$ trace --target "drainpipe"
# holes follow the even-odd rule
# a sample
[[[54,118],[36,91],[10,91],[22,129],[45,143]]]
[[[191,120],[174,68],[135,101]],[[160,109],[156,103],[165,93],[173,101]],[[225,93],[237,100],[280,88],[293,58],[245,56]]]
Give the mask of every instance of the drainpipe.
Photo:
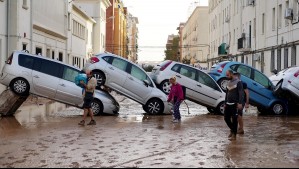
[[[10,13],[9,11],[11,10],[9,10],[11,6],[11,1],[7,1],[7,27],[6,25],[7,33],[7,37],[6,42],[7,40],[7,46],[6,57],[9,57],[10,43],[10,34],[9,30],[10,20]]]
[[[30,27],[31,25],[30,32],[30,43],[31,49],[30,51],[33,55],[33,3],[32,5],[33,1],[30,1]]]

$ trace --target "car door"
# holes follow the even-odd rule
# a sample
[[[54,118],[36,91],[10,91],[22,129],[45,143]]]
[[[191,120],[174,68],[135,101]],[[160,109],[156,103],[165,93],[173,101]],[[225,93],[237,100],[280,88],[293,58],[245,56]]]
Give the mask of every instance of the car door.
[[[44,59],[38,58],[36,58],[33,69],[32,73],[33,83],[33,88],[35,92],[35,94],[52,99],[54,99],[59,82],[62,75],[62,65],[56,62]]]
[[[218,106],[216,104],[218,99],[223,96],[223,92],[222,94],[221,90],[214,80],[208,75],[203,72],[199,70],[197,70],[197,81],[195,85],[194,86],[195,91],[193,92],[194,98],[195,98],[206,105],[214,107]]]
[[[250,98],[254,98],[252,97],[251,96],[255,96],[253,95],[251,95],[252,92],[256,92],[256,90],[257,90],[253,84],[254,82],[251,77],[252,77],[252,68],[248,67],[249,66],[241,65],[241,64],[236,66],[235,71],[241,74],[241,81],[245,82],[247,85],[248,89],[250,93],[250,94]]]
[[[110,62],[111,63],[107,65],[106,70],[108,77],[106,81],[106,85],[111,88],[119,91],[122,92],[124,91],[123,88],[124,83],[127,78],[127,70],[128,62],[123,59],[117,57],[113,57]]]
[[[255,100],[259,102],[256,103],[261,103],[264,105],[268,105],[269,107],[269,104],[274,97],[272,88],[272,84],[268,78],[263,74],[260,72],[256,70],[252,70],[254,71],[253,76],[253,92],[250,93],[250,97],[252,95]]]
[[[194,85],[196,82],[196,69],[183,65],[181,65],[181,66],[176,74],[176,76],[177,82],[186,87],[186,97],[189,99],[194,99],[193,93],[194,91]]]
[[[149,96],[151,93],[153,89],[153,85],[150,79],[146,73],[140,68],[133,64],[129,63],[128,75],[124,85],[124,90],[126,90],[125,93],[130,97],[140,103],[145,104],[147,100],[146,100]],[[150,85],[145,84],[145,79],[149,84]]]
[[[77,106],[82,104],[83,100],[82,91],[83,91],[81,87],[77,86],[75,83],[75,78],[80,72],[80,71],[74,68],[64,65],[62,78],[59,81],[56,94],[55,99],[72,105],[76,105]]]

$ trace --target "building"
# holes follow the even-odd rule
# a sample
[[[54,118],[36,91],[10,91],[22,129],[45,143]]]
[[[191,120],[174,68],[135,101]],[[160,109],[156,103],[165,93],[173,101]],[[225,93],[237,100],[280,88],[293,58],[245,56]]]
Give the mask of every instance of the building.
[[[209,56],[209,26],[208,28],[209,22],[209,7],[205,6],[197,6],[185,24],[182,30],[182,57],[186,59],[191,61],[190,65],[197,66],[204,68],[207,68],[207,60]]]
[[[110,22],[111,20],[110,21],[111,18],[106,19],[106,12],[107,8],[111,6],[111,4],[109,0],[94,0],[90,1],[82,0],[77,0],[73,2],[83,11],[96,22],[93,25],[93,30],[91,38],[92,38],[93,50],[94,51],[89,51],[89,54],[96,54],[100,53],[105,52],[106,44],[106,23]]]
[[[180,23],[179,27],[177,27],[178,32],[180,40],[179,41],[179,48],[180,62],[182,62],[183,58],[183,29],[185,25],[185,23]]]
[[[131,61],[136,62],[138,59],[138,29],[137,24],[139,24],[138,18],[136,17],[134,17],[130,14],[128,14],[127,21],[127,27],[128,45],[128,59]]]
[[[252,66],[260,70],[268,76],[271,76],[271,71],[275,69],[280,70],[289,66],[298,65],[299,61],[297,54],[299,35],[299,29],[298,12],[299,8],[297,0],[242,0],[224,0],[220,1],[216,0],[210,0],[209,3],[210,24],[209,22],[210,34],[210,51],[209,66],[222,60],[235,60]]]

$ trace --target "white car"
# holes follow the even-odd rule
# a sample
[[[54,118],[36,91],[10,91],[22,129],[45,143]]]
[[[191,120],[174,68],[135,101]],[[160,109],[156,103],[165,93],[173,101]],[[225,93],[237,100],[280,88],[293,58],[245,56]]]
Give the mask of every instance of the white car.
[[[5,64],[3,68],[2,72],[0,76],[0,83],[9,87],[14,92],[19,95],[28,95],[30,93],[53,100],[77,107],[82,108],[83,106],[83,102],[82,89],[74,83],[76,77],[81,71],[77,68],[69,65],[56,60],[51,59],[41,56],[33,55],[23,52],[19,51],[15,51],[8,59]],[[91,105],[95,115],[99,115],[103,113],[114,114],[118,114],[119,109],[119,105],[117,101],[108,93],[103,91],[95,90],[95,98]]]
[[[275,70],[273,71],[274,75],[270,76],[269,78],[276,87],[275,86],[274,94],[281,97],[293,98],[298,101],[299,97],[299,67],[289,67],[277,73],[277,71]],[[292,95],[287,95],[290,93]]]
[[[224,114],[224,109],[225,93],[210,75],[197,68],[184,64],[173,61],[167,60],[154,67],[150,76],[157,85],[165,94],[169,94],[171,85],[169,81],[170,77],[176,76],[177,82],[186,87],[186,98],[194,102],[207,107],[208,111],[217,113]]]
[[[84,70],[88,69],[92,71],[94,76],[97,80],[98,84],[98,88],[104,85],[118,92],[139,103],[143,106],[144,111],[150,114],[170,114],[170,107],[167,101],[167,96],[157,88],[152,80],[142,68],[136,64],[126,59],[116,55],[109,53],[100,53],[94,57],[90,58],[85,65]]]

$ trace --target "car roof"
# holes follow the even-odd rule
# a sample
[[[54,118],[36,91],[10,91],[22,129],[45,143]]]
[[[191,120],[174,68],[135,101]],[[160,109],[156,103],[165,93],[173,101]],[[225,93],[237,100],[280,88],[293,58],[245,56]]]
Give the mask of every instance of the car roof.
[[[118,55],[107,52],[103,52],[105,53],[100,53],[95,55],[95,56],[100,57],[107,56],[111,56],[119,58],[127,61],[136,66],[140,67],[141,66],[125,58]]]
[[[46,56],[31,54],[24,51],[14,51],[13,54],[23,54],[28,55],[30,56],[39,58],[54,62],[65,65],[71,67],[80,71],[80,68],[77,67],[63,62],[53,59],[45,57]]]

